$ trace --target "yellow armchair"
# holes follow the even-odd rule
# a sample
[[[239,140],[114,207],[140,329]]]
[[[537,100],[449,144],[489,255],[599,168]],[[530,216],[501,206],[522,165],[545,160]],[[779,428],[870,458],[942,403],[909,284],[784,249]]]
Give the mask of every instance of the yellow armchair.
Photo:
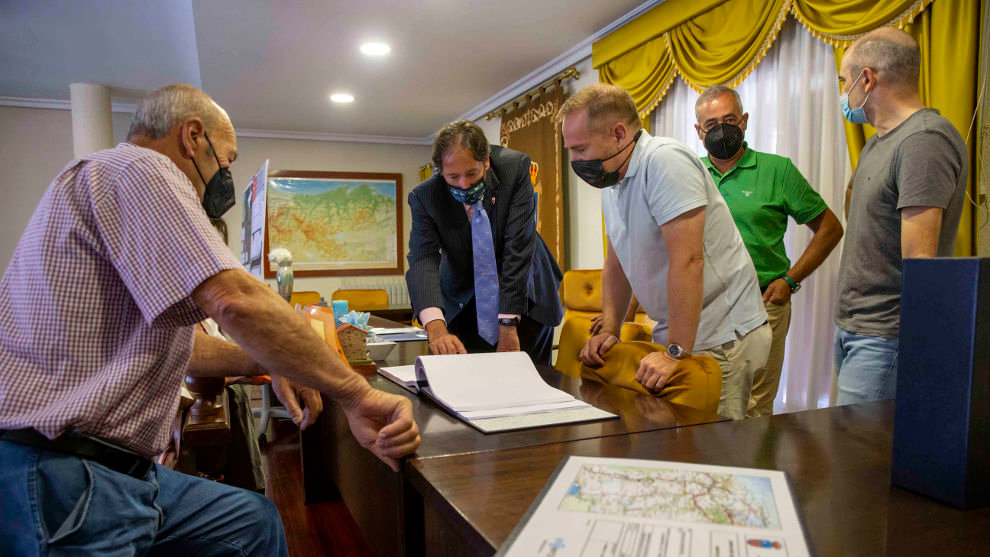
[[[357,311],[367,311],[377,309],[384,309],[388,307],[389,303],[388,294],[385,289],[338,289],[332,293],[331,300],[347,300],[349,309]]]
[[[589,317],[573,316],[569,319],[565,319],[560,336],[557,359],[554,367],[562,373],[576,377],[581,376],[582,366],[579,356],[581,350],[590,337],[590,327],[591,321]],[[625,322],[622,327],[620,334],[620,341],[624,342],[633,341],[652,341],[651,329],[639,323]]]
[[[650,393],[635,378],[641,360],[650,353],[667,349],[664,346],[650,342],[638,341],[621,342],[612,347],[605,356],[606,364],[598,369],[581,366],[581,377],[624,388],[643,394],[653,395],[673,403],[713,413],[717,411],[720,397],[722,373],[717,361],[709,356],[694,355],[677,363],[673,374],[658,394]]]
[[[318,291],[297,291],[292,293],[289,302],[292,307],[294,307],[298,304],[304,307],[318,303],[321,297]]]
[[[602,272],[599,268],[590,270],[571,270],[564,273],[560,288],[560,298],[565,309],[564,322],[573,317],[585,317],[590,318],[601,313],[602,307],[601,278]],[[655,322],[639,307],[633,320],[644,325],[651,329]]]

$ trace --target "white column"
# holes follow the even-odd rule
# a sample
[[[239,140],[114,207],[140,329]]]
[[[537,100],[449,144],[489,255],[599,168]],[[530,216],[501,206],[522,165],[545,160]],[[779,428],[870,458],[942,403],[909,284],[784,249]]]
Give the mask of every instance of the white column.
[[[106,86],[82,83],[72,83],[70,87],[71,108],[73,133],[74,157],[79,158],[97,151],[108,148],[113,147],[113,135],[110,88]]]

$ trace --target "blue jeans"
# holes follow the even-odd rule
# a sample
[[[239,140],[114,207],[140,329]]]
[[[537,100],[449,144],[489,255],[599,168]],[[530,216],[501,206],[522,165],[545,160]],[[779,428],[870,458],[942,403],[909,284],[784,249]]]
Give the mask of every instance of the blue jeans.
[[[836,369],[838,377],[838,390],[837,405],[842,405],[895,398],[896,393],[896,383],[898,348],[898,339],[856,334],[837,327],[834,344]]]
[[[114,556],[155,555],[178,557],[234,555],[287,556],[285,536],[278,511],[270,500],[256,493],[183,474],[155,465],[144,479],[137,479],[111,470],[95,462],[0,440],[0,545],[5,556],[87,555]]]

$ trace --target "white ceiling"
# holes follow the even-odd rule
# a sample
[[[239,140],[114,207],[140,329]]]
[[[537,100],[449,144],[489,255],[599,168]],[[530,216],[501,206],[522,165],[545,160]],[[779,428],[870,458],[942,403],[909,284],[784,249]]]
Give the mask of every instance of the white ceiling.
[[[0,4],[0,97],[67,99],[72,81],[113,85],[116,97],[134,96],[170,82],[185,82],[199,85],[227,109],[236,127],[278,131],[426,138],[446,122],[465,113],[643,4],[642,0],[323,0],[3,0]],[[389,42],[393,52],[385,59],[369,59],[358,51],[359,44],[370,39]],[[351,92],[357,100],[348,106],[329,103],[328,94],[339,91]]]

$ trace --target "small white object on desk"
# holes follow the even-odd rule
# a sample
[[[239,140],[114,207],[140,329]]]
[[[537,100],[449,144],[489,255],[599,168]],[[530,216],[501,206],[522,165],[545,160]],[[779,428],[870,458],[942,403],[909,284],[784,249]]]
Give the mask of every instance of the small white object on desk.
[[[368,358],[375,361],[385,360],[395,347],[397,343],[385,340],[378,342],[367,342]]]
[[[385,335],[392,334],[415,333],[425,333],[424,329],[417,327],[410,326],[410,327],[387,328],[385,327],[373,327],[369,330],[375,334],[380,336]]]

